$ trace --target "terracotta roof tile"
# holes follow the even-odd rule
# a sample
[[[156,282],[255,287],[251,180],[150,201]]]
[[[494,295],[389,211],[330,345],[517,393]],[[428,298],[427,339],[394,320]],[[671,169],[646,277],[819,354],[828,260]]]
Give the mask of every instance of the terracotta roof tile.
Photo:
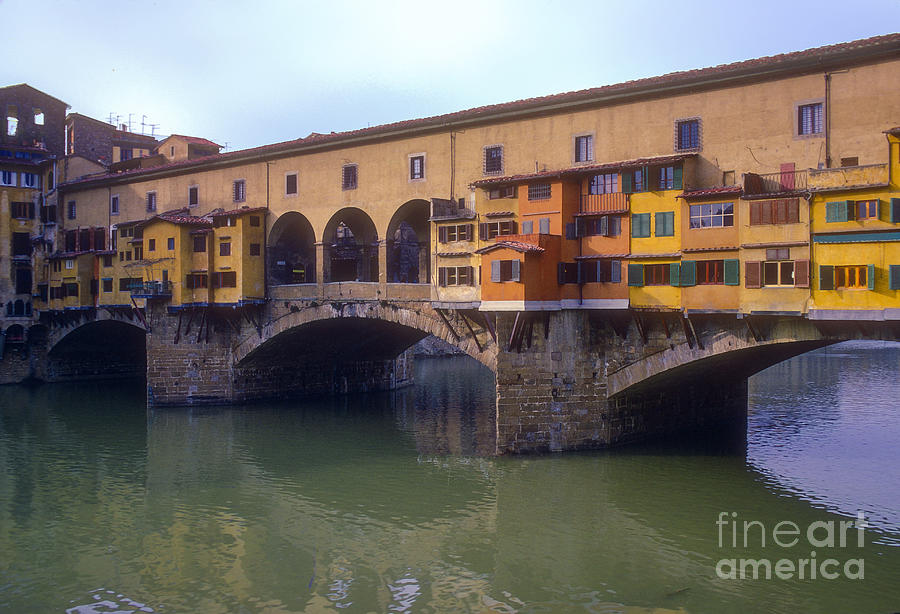
[[[506,217],[515,215],[515,213],[511,211],[500,211],[496,212],[488,212],[483,214],[484,216],[489,218],[496,217]]]
[[[570,177],[616,169],[639,168],[643,166],[667,164],[679,162],[697,155],[696,153],[688,153],[648,157],[589,165],[580,165],[575,167],[499,177],[492,177],[479,180],[469,184],[473,187],[482,187],[491,185],[513,183],[544,179],[543,180]]]
[[[467,256],[472,255],[472,252],[460,251],[462,252],[438,252],[436,255],[439,257],[456,257]]]
[[[190,144],[193,144],[221,148],[222,146],[207,139],[203,138],[177,134],[171,134],[159,143],[165,142],[164,141],[169,138],[179,138],[185,141]]]
[[[227,211],[216,211],[209,214],[211,217],[230,215],[239,215],[254,212],[267,211],[266,207],[248,207],[244,208],[240,208]]]
[[[729,195],[740,196],[743,190],[741,186],[722,186],[717,187],[692,190],[688,190],[679,195],[678,198],[682,198],[686,200],[691,200],[704,199],[710,197],[728,196]]]
[[[542,253],[546,250],[538,245],[521,241],[503,240],[490,245],[478,249],[475,253],[481,254],[501,248],[508,248],[523,253]]]

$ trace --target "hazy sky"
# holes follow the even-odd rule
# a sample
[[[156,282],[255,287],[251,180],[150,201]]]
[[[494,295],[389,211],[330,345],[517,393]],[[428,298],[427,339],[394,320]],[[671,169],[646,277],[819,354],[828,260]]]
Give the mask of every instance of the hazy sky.
[[[792,0],[743,2],[650,0],[553,2],[524,0],[378,1],[277,2],[264,0],[212,1],[0,0],[4,60],[0,65],[0,86],[25,82],[69,103],[72,111],[106,120],[111,112],[140,133],[142,116],[159,125],[155,134],[180,133],[210,138],[232,150],[297,138],[315,132],[342,131],[524,98],[581,89],[900,31],[900,0]]]

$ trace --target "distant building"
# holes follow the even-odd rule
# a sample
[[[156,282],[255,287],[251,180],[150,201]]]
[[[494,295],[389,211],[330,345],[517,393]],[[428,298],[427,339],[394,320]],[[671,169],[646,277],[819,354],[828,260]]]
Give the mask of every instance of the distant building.
[[[127,130],[127,125],[115,126],[78,113],[71,113],[65,117],[66,131],[66,154],[75,155],[107,165],[151,155],[158,143],[152,136],[133,133]]]
[[[203,138],[174,134],[159,142],[156,151],[165,157],[167,161],[172,162],[183,160],[191,160],[220,153],[222,146]]]

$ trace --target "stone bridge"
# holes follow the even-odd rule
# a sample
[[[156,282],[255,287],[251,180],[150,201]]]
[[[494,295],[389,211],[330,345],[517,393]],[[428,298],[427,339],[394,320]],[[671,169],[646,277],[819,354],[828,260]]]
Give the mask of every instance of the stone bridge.
[[[784,359],[847,339],[900,339],[900,325],[889,322],[821,322],[795,316],[746,316],[673,312],[570,310],[539,312],[492,312],[438,307],[425,297],[428,286],[381,284],[378,290],[352,283],[273,288],[273,298],[264,304],[232,308],[168,309],[163,303],[150,303],[145,313],[96,311],[32,328],[22,348],[6,347],[0,373],[27,371],[32,378],[55,381],[146,373],[150,405],[223,404],[257,399],[385,390],[411,382],[409,347],[430,334],[458,348],[496,373],[498,453],[591,449],[693,430],[718,431],[724,436],[744,437],[749,376]]]

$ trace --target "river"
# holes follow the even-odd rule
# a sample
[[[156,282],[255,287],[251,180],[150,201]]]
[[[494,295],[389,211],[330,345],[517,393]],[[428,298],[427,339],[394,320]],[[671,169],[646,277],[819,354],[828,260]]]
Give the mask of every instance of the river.
[[[600,612],[604,613],[895,612],[900,604],[900,406],[900,343],[845,343],[789,360],[751,378],[747,446],[725,448],[714,441],[631,447],[611,451],[534,457],[493,457],[493,376],[469,358],[419,359],[416,385],[397,392],[315,401],[264,403],[240,407],[145,410],[142,381],[0,387],[0,612],[29,613],[157,612],[161,613],[412,612]]]

